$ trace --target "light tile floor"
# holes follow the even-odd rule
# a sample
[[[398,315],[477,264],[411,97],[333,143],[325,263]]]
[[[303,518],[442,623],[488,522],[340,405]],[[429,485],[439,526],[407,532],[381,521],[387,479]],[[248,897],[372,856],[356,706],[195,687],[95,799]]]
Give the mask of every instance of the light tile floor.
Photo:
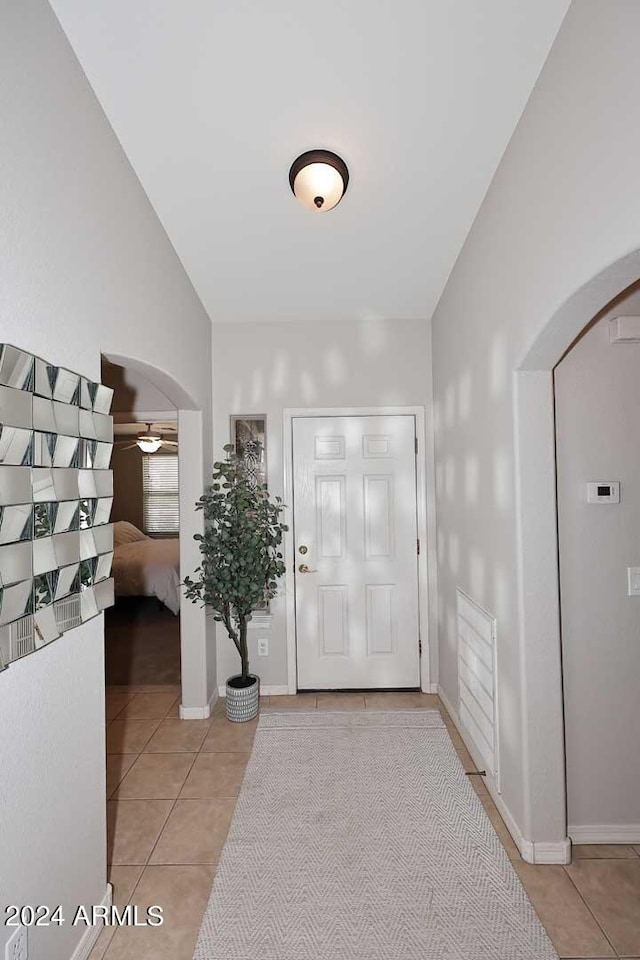
[[[89,960],[191,960],[198,930],[251,750],[257,722],[230,724],[220,703],[208,721],[181,721],[178,712],[178,687],[152,687],[112,687],[107,689],[107,801],[109,878],[114,887],[114,900],[121,908],[129,902],[143,911],[152,903],[164,906],[166,922],[160,927],[104,928]],[[640,957],[640,846],[576,846],[571,866],[535,866],[524,863],[480,777],[470,779],[561,958],[581,958]],[[474,764],[441,702],[435,695],[411,694],[308,694],[270,699],[276,709],[379,709],[436,708],[441,711],[456,750],[467,772],[475,772]],[[263,698],[262,708],[270,709],[269,698]]]

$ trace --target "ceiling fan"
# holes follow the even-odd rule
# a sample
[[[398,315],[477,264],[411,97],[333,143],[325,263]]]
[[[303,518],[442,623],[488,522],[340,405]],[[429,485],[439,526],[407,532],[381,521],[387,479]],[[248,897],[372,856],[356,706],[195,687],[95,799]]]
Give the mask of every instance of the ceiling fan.
[[[139,434],[133,443],[129,443],[129,440],[117,441],[115,445],[122,446],[123,452],[138,447],[143,453],[152,454],[156,452],[162,447],[177,447],[179,443],[175,440],[167,440],[158,432],[152,429],[153,423],[146,423],[147,431]]]

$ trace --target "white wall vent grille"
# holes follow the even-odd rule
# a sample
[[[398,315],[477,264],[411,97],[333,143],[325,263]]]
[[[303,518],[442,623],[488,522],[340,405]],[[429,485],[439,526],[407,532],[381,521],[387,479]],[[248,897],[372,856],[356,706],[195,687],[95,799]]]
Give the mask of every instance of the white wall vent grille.
[[[459,719],[472,741],[487,770],[494,777],[499,790],[498,720],[496,690],[496,619],[458,588],[457,596],[458,668]]]
[[[34,632],[33,625],[33,617],[29,615],[11,623],[11,633],[10,637],[11,641],[11,659],[16,659],[25,655],[35,650]]]
[[[81,624],[81,615],[80,594],[75,594],[58,601],[54,605],[56,624],[61,633]]]

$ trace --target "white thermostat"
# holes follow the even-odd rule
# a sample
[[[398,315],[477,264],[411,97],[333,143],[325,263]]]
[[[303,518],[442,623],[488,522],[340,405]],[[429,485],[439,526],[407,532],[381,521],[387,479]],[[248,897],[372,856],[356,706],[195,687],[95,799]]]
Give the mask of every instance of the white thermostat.
[[[587,503],[601,503],[616,504],[620,502],[620,483],[617,481],[590,481],[586,483],[587,495]]]

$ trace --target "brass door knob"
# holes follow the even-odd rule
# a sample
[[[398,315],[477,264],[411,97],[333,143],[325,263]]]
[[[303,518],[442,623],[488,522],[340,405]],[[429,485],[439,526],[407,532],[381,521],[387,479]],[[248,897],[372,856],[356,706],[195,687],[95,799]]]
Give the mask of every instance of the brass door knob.
[[[316,570],[309,568],[309,566],[305,563],[301,563],[298,568],[299,572],[305,574],[318,572]]]

